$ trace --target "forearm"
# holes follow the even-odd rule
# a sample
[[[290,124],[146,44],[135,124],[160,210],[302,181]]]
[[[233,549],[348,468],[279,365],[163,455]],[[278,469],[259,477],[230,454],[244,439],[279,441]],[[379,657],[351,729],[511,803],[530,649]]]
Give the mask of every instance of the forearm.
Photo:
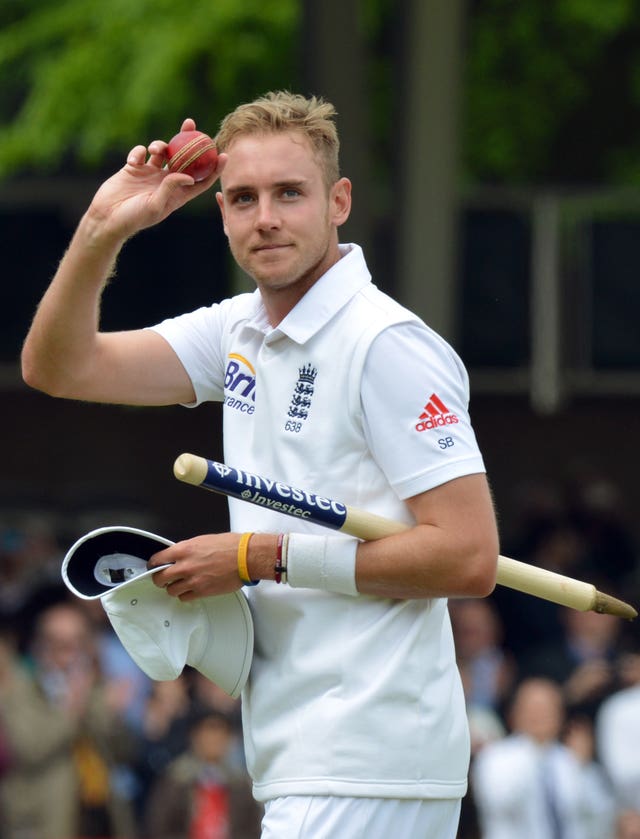
[[[495,587],[499,549],[495,517],[485,475],[475,474],[457,479],[406,501],[417,523],[404,532],[366,543],[343,535],[292,533],[280,541],[274,533],[255,533],[242,543],[239,533],[212,534],[177,543],[154,555],[148,567],[173,564],[154,575],[154,582],[176,596],[187,599],[224,593],[238,589],[242,581],[241,564],[247,580],[275,580],[277,563],[287,566],[281,578],[294,588],[311,588],[352,595],[360,594],[399,599],[487,596]]]
[[[189,175],[170,173],[164,169],[166,144],[157,140],[148,147],[137,146],[129,153],[126,165],[100,187],[78,228],[51,284],[41,301],[23,348],[22,359],[23,377],[28,384],[56,396],[99,401],[138,404],[166,404],[193,399],[193,391],[186,373],[168,347],[138,330],[115,334],[99,332],[99,313],[101,296],[124,242],[141,230],[158,224],[173,212],[212,186],[224,165],[224,154],[219,157],[218,171],[197,185]],[[153,354],[154,367],[147,363]],[[192,126],[192,120],[186,120],[184,126]]]
[[[497,541],[489,533],[468,541],[452,539],[436,527],[428,525],[419,525],[407,531],[384,539],[359,544],[356,557],[356,583],[359,594],[403,599],[441,597],[484,597],[491,593],[495,585],[498,551]]]
[[[480,597],[488,595],[495,585],[498,550],[497,541],[490,533],[467,543],[449,539],[435,527],[419,525],[403,533],[367,543],[335,536],[291,534],[285,545],[285,562],[288,567],[287,582],[294,587],[325,588],[330,591],[377,596],[395,599],[417,599],[437,597]],[[277,556],[276,536],[257,533],[249,543],[248,569],[252,579],[274,579]]]
[[[364,542],[333,535],[292,534],[287,544],[288,580],[291,585],[401,599],[415,598],[487,596],[496,584],[499,544],[495,513],[486,477],[482,472],[458,478],[408,499],[407,504],[416,522],[414,526],[386,538]],[[257,578],[273,578],[273,569],[268,568],[261,553],[255,560],[256,567],[249,566]]]
[[[99,315],[101,295],[113,270],[124,240],[105,233],[89,211],[82,219],[50,285],[43,297],[37,310],[22,351],[22,373],[27,384],[56,396],[74,396],[82,381],[90,374],[91,364],[98,350]]]
[[[417,524],[408,530],[384,539],[360,544],[357,555],[357,584],[359,593],[399,598],[452,597],[480,597],[488,595],[495,587],[499,549],[498,531],[491,497],[485,474],[479,473],[458,478],[406,500]]]

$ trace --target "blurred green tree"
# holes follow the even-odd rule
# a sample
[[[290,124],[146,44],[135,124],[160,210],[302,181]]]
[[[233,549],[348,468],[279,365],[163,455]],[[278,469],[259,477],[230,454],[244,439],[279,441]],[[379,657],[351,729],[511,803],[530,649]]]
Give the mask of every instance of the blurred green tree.
[[[536,0],[477,0],[472,6],[468,23],[468,55],[466,68],[463,147],[467,177],[474,181],[499,183],[556,182],[572,183],[640,181],[640,157],[638,143],[640,124],[640,20],[636,0],[556,0],[547,3]]]
[[[295,50],[299,13],[297,0],[214,0],[48,0],[4,0],[0,14],[0,175],[23,170],[57,170],[66,165],[96,168],[113,151],[119,152],[145,138],[172,136],[184,116],[193,116],[203,129],[213,133],[221,117],[245,95],[252,97],[272,87],[296,86],[298,57]]]
[[[0,9],[0,176],[29,171],[39,172],[86,168],[109,170],[125,149],[144,138],[169,137],[186,114],[194,117],[203,129],[214,132],[220,118],[240,101],[276,87],[301,88],[302,11],[305,4],[323,6],[320,0],[111,0],[4,0]],[[599,183],[640,182],[640,17],[635,0],[469,0],[461,134],[463,173],[467,181],[485,183]],[[409,0],[350,0],[358,5],[368,53],[366,75],[373,112],[371,144],[378,166],[393,158],[397,145],[395,112],[403,47],[398,26],[413,8]]]

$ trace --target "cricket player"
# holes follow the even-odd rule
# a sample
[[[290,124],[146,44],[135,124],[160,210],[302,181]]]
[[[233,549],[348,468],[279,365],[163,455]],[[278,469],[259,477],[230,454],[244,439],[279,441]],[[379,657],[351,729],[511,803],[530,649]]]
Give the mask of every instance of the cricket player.
[[[238,107],[222,121],[215,140],[219,155],[217,171],[203,182],[167,170],[165,141],[133,147],[123,168],[101,186],[81,220],[57,272],[39,306],[23,348],[23,374],[27,383],[57,397],[132,405],[196,405],[209,400],[222,401],[224,450],[226,462],[411,525],[402,533],[368,543],[307,523],[302,503],[298,517],[231,499],[229,533],[199,535],[156,553],[149,566],[172,565],[154,574],[154,582],[183,601],[244,589],[252,610],[256,639],[252,670],[242,698],[245,749],[255,797],[265,804],[263,839],[454,838],[467,785],[469,734],[446,599],[486,596],[494,589],[499,548],[495,517],[483,461],[468,415],[469,387],[465,368],[453,349],[419,318],[374,286],[360,246],[340,243],[338,233],[351,212],[352,184],[339,170],[339,143],[332,104],[278,90]],[[157,223],[214,185],[222,223],[235,262],[254,279],[257,289],[143,329],[114,333],[100,332],[100,299],[123,245],[140,230]],[[215,298],[216,266],[211,266],[211,294]]]

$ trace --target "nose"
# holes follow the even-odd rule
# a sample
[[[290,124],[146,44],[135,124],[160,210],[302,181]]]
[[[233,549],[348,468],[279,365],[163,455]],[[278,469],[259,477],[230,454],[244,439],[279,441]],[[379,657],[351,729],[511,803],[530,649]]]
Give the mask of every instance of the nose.
[[[256,228],[260,230],[270,230],[279,228],[280,224],[280,220],[275,203],[270,197],[262,196],[258,199],[255,220]]]

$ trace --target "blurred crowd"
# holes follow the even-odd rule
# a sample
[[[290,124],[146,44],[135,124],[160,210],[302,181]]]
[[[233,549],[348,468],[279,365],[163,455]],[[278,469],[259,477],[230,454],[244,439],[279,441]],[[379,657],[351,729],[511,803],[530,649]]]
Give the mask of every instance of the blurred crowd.
[[[152,682],[133,663],[111,628],[100,602],[74,599],[62,583],[60,569],[65,551],[90,528],[88,521],[66,526],[34,511],[0,517],[0,839],[252,839],[260,834],[261,808],[253,800],[244,761],[239,703],[189,667],[175,682]],[[459,839],[640,839],[640,645],[636,625],[614,617],[568,609],[499,586],[489,599],[451,601],[450,609],[472,738],[470,789],[464,801]],[[517,491],[518,510],[501,550],[510,556],[596,584],[600,590],[637,605],[640,601],[640,572],[637,538],[615,485],[601,478],[588,478],[567,487],[530,485]],[[94,526],[113,523],[98,514]],[[119,524],[146,524],[121,518]]]
[[[0,839],[237,839],[255,839],[260,836],[261,809],[253,799],[244,761],[239,700],[233,699],[195,670],[188,668],[174,681],[156,682],[148,679],[128,655],[112,628],[99,601],[85,601],[72,596],[61,580],[63,554],[86,529],[66,529],[43,515],[13,513],[0,530]],[[83,522],[86,527],[117,522],[103,519],[98,522]],[[120,524],[149,525],[121,517]]]
[[[489,599],[450,601],[450,607],[459,667],[463,680],[472,740],[471,788],[464,802],[460,839],[640,839],[640,637],[637,624],[612,616],[570,609],[499,586]],[[515,515],[510,533],[503,538],[502,553],[543,568],[595,584],[597,589],[639,607],[640,599],[640,568],[637,535],[616,484],[599,476],[581,474],[567,485],[530,484],[514,490]]]

